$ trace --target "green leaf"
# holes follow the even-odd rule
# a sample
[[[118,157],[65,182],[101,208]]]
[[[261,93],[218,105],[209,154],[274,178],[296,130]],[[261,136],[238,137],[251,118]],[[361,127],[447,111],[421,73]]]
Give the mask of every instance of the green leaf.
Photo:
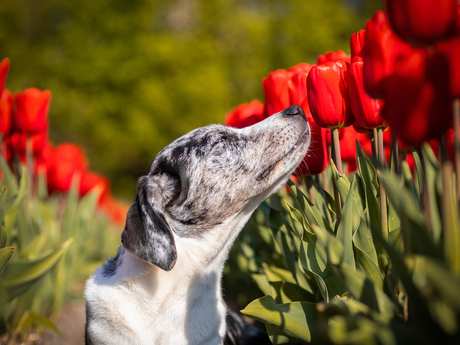
[[[441,212],[438,205],[437,201],[436,188],[437,178],[440,174],[440,165],[438,161],[435,156],[431,147],[428,143],[424,143],[421,148],[422,152],[426,182],[427,192],[426,190],[429,210],[431,227],[433,240],[436,244],[440,244],[442,230],[441,217]]]
[[[0,248],[2,248],[6,245],[7,239],[7,233],[4,225],[1,225],[0,236]]]
[[[3,157],[4,156],[0,156],[0,170],[2,171],[3,175],[3,182],[6,186],[11,194],[12,195],[13,195],[17,194],[18,190],[18,184],[14,175],[6,162]]]
[[[259,288],[265,295],[269,295],[272,293],[271,286],[265,274],[252,274],[251,276],[254,280]]]
[[[370,167],[372,165],[365,156],[362,151],[359,145],[357,143],[357,153],[359,169],[359,173],[364,183],[365,194],[366,198],[367,212],[368,222],[373,232],[375,231],[382,232],[381,218],[381,214],[379,204],[376,196],[374,193],[373,177],[374,171]]]
[[[354,250],[356,261],[356,265],[358,269],[366,275],[366,277],[370,278],[375,285],[380,289],[383,289],[383,277],[378,266],[367,254],[357,247],[355,245]]]
[[[381,289],[378,285],[374,284],[373,281],[361,272],[354,269],[343,264],[340,269],[346,286],[351,295],[356,299],[360,301],[378,313],[375,317],[376,317],[382,321],[388,322],[392,318],[394,313],[393,308],[393,304],[386,294]],[[371,261],[368,261],[369,266]]]
[[[7,187],[4,187],[1,193],[0,194],[0,224],[3,224],[3,219],[6,205],[7,195]]]
[[[429,234],[423,214],[419,207],[418,201],[414,195],[407,187],[402,188],[398,178],[392,172],[386,171],[382,171],[379,176],[380,180],[384,187],[390,201],[393,205],[398,215],[401,220],[405,249],[408,253],[414,251],[426,255],[441,258],[442,254],[433,242],[432,238]]]
[[[327,258],[332,264],[337,265],[341,263],[343,259],[343,255],[344,251],[342,242],[339,241],[336,237],[332,235],[327,231],[317,226],[312,226],[312,230],[316,236],[317,240],[322,247],[326,249]]]
[[[343,201],[346,200],[351,185],[350,182],[346,176],[347,175],[341,174],[339,173],[333,161],[331,159],[331,163],[332,175],[343,204]]]
[[[280,304],[285,303],[296,301],[301,301],[316,302],[315,296],[310,292],[309,292],[298,285],[297,284],[285,281],[274,281],[270,283],[272,289],[271,294],[274,298],[276,302]]]
[[[445,302],[456,310],[460,312],[460,296],[459,292],[460,284],[460,275],[454,275],[445,265],[442,261],[427,257],[421,256],[414,257],[416,269],[425,273],[429,281]]]
[[[15,248],[11,247],[0,248],[0,274],[12,255],[14,251],[14,249]]]
[[[313,224],[317,225],[333,233],[333,231],[329,223],[321,212],[311,202],[295,185],[290,185],[292,191],[296,198],[300,203],[304,207],[299,210],[303,212],[310,226]]]
[[[294,302],[283,304],[277,304],[271,296],[265,296],[252,302],[244,309],[240,312],[249,317],[269,325],[271,330],[276,330],[277,334],[287,337],[290,341],[294,340],[306,342],[317,342],[326,341],[327,337],[322,332],[319,322],[318,313],[315,303],[303,302]]]
[[[8,301],[9,301],[25,292],[28,288],[48,272],[58,261],[67,250],[74,240],[71,238],[59,247],[44,254],[40,257],[34,260],[10,262],[4,269],[2,273],[1,286],[5,287],[8,297]]]
[[[342,212],[342,216],[341,221],[338,227],[336,236],[338,240],[340,240],[343,245],[343,262],[351,267],[355,267],[355,261],[353,249],[353,243],[354,223],[359,223],[352,219],[360,216],[357,213],[353,208],[354,200],[354,192],[356,184],[356,180],[353,180],[353,182],[346,197],[346,200],[343,207]]]
[[[378,258],[377,253],[373,239],[371,230],[370,230],[365,221],[364,218],[362,218],[358,228],[355,232],[353,238],[354,245],[368,256],[374,263],[374,264],[378,266]]]

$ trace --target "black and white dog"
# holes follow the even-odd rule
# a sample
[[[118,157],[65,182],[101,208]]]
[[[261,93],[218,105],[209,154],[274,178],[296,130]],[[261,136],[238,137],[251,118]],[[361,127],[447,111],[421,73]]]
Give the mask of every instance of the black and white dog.
[[[90,277],[86,287],[87,313],[86,344],[157,344],[166,345],[244,344],[231,332],[227,332],[228,325],[240,335],[250,338],[249,329],[232,317],[227,322],[228,314],[221,292],[221,280],[224,264],[234,240],[259,204],[282,187],[306,154],[310,141],[310,130],[302,109],[297,106],[292,106],[255,125],[242,129],[213,125],[197,129],[176,140],[160,152],[152,162],[148,174],[139,179],[137,195],[127,215],[126,224],[121,236],[121,244],[115,257],[109,260]]]

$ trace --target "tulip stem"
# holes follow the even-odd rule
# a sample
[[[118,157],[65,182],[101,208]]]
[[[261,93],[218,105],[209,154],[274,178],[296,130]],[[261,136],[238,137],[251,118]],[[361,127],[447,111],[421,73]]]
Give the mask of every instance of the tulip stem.
[[[378,160],[379,155],[378,154],[378,135],[377,128],[374,128],[373,131],[374,137],[372,149],[373,149],[373,158],[376,160]]]
[[[457,201],[459,201],[460,195],[460,136],[459,132],[460,124],[460,109],[459,98],[453,100],[453,124],[454,136],[455,160],[456,182],[456,191]]]
[[[400,173],[399,163],[398,144],[398,139],[392,130],[391,135],[391,154],[393,162],[394,170],[398,176]]]
[[[331,148],[331,152],[332,158],[335,164],[340,175],[343,175],[340,149],[339,136],[338,128],[332,128],[331,131],[331,141],[332,145]],[[341,219],[341,204],[340,195],[338,191],[337,187],[334,181],[333,182],[334,196],[335,200],[336,210],[336,227],[337,229]]]
[[[384,239],[387,240],[388,238],[388,227],[387,210],[386,193],[383,187],[383,183],[379,183],[380,189],[380,202],[381,218],[382,234]],[[377,136],[376,140],[378,144],[378,156],[379,162],[382,167],[385,167],[384,145],[383,142],[383,128],[381,127],[377,129]]]
[[[455,201],[453,172],[453,163],[448,159],[445,141],[445,137],[441,142],[441,169],[443,190],[442,197],[443,234],[444,242],[444,247],[447,261],[449,262],[454,272],[460,272],[460,233],[458,230],[458,216],[457,205]]]
[[[341,175],[343,174],[340,147],[339,136],[339,132],[338,128],[334,128],[332,129],[331,130],[331,141],[333,145],[333,147],[332,145],[334,151],[333,160],[335,156],[335,160],[334,162],[336,166],[338,171]]]

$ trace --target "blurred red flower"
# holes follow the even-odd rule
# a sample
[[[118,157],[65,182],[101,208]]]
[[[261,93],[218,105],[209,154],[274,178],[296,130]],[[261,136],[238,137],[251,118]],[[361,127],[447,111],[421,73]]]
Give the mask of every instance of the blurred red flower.
[[[452,38],[442,41],[436,43],[435,48],[437,53],[442,54],[449,64],[449,90],[451,98],[459,98],[460,96],[460,32],[458,35]]]
[[[5,83],[7,74],[9,69],[10,63],[8,58],[4,58],[0,64],[0,94],[1,96]]]
[[[410,55],[395,63],[393,73],[388,77],[385,83],[385,103],[382,116],[388,121],[395,134],[404,142],[417,148],[425,141],[440,138],[448,129],[451,118],[451,103],[449,98],[448,81],[448,68],[446,60],[438,54],[431,54],[426,50],[416,50]]]
[[[0,132],[3,136],[9,133],[11,129],[11,114],[12,108],[13,98],[10,92],[6,89],[4,89],[0,97]]]
[[[357,126],[370,129],[388,126],[386,120],[382,118],[381,114],[383,101],[371,98],[366,93],[364,89],[363,76],[363,66],[364,64],[358,56],[348,68],[347,78],[347,82],[350,106],[352,110],[355,120],[354,125],[357,124]]]
[[[226,114],[224,121],[225,125],[236,128],[242,128],[250,126],[261,121],[265,118],[264,112],[265,108],[264,104],[258,100],[254,100],[249,103],[244,103],[234,108],[233,110]]]
[[[36,88],[30,88],[22,92],[17,92],[15,95],[15,104],[13,116],[13,130],[25,133],[30,133],[44,131],[47,127],[48,123],[47,119],[51,98],[51,93],[49,90],[41,91]]]
[[[65,143],[59,145],[53,152],[48,162],[47,172],[48,188],[51,193],[57,191],[65,192],[69,190],[75,174],[81,177],[88,167],[88,162],[84,155],[83,150],[77,145],[69,143]]]
[[[79,190],[80,196],[84,196],[88,193],[97,188],[98,188],[101,193],[98,200],[98,205],[100,205],[109,197],[110,193],[110,183],[108,179],[96,173],[89,171],[84,171],[81,177],[80,188]]]
[[[346,75],[348,64],[340,59],[335,62],[328,62],[322,65],[314,66],[310,71],[307,78],[307,91],[310,108],[313,117],[316,123],[322,127],[327,128],[334,128],[350,126],[354,120],[349,104],[347,87],[345,74]]]
[[[350,43],[351,56],[351,60],[352,62],[356,55],[357,56],[362,58],[364,53],[363,50],[365,43],[365,36],[366,32],[365,30],[361,30],[356,33],[351,34]]]
[[[377,11],[371,19],[367,21],[365,33],[365,43],[363,51],[364,68],[363,72],[364,88],[369,95],[374,98],[384,98],[385,94],[384,82],[386,77],[390,75],[393,71],[393,65],[400,57],[412,54],[414,50],[410,45],[399,38],[391,29],[389,25],[387,14],[382,11]]]
[[[409,42],[421,44],[429,44],[441,39],[448,37],[454,31],[457,18],[457,0],[386,0],[386,7],[391,25],[395,33],[405,40]]]
[[[345,53],[341,50],[339,50],[334,52],[330,51],[327,52],[318,56],[317,63],[319,65],[324,64],[328,62],[334,62],[338,60],[342,60],[348,63],[351,63],[351,57]]]
[[[290,103],[288,87],[288,83],[291,78],[291,73],[283,69],[279,69],[269,73],[268,77],[263,78],[263,88],[265,100],[265,117],[270,116],[289,107]]]
[[[45,146],[47,139],[47,131],[46,130],[30,134],[18,132],[14,132],[10,135],[5,138],[8,150],[13,154],[19,157],[22,162],[25,162],[26,158],[27,144],[28,140],[30,140],[31,146],[31,152],[34,156],[39,154]]]

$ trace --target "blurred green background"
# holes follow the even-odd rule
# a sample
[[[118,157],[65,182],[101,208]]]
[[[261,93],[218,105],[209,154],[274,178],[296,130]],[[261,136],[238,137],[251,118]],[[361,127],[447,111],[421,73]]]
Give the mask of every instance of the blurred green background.
[[[256,98],[263,100],[261,79],[271,71],[304,62],[315,63],[317,55],[329,50],[341,49],[349,53],[349,36],[364,27],[365,22],[381,4],[375,0],[171,0],[81,0],[75,1],[53,0],[2,0],[0,6],[0,58],[10,57],[11,66],[6,85],[12,91],[32,87],[52,90],[53,96],[50,114],[51,140],[56,144],[70,141],[83,146],[91,162],[91,169],[112,179],[113,191],[118,197],[131,198],[135,193],[135,184],[138,177],[146,173],[152,159],[168,143],[194,128],[212,123],[222,123],[225,114],[234,106]]]

